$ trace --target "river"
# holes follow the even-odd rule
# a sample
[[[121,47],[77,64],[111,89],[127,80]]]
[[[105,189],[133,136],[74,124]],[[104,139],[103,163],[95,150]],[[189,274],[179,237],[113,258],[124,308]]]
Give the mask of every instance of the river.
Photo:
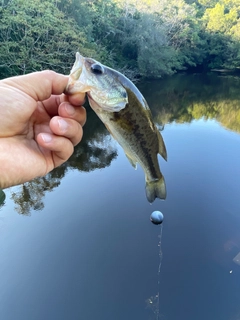
[[[181,74],[165,79],[137,84],[149,103],[154,119],[164,139],[168,154],[167,163],[159,156],[159,162],[167,185],[167,197],[165,201],[157,200],[151,205],[146,201],[144,175],[141,168],[133,169],[123,151],[111,137],[94,112],[88,109],[88,120],[85,126],[83,140],[76,148],[74,154],[68,162],[45,177],[5,190],[6,198],[0,209],[0,318],[8,320],[74,320],[78,319],[91,320],[180,320],[240,320],[240,261],[240,198],[240,78],[232,76],[208,75],[187,75]],[[164,215],[163,225],[153,225],[149,218],[153,210],[160,210]]]

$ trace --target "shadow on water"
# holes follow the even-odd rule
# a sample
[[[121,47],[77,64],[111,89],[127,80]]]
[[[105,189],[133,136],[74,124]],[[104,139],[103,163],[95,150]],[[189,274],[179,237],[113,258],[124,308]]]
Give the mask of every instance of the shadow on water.
[[[154,120],[160,130],[164,130],[164,125],[168,123],[190,123],[194,120],[205,119],[215,119],[223,126],[228,129],[240,133],[240,78],[231,76],[218,76],[215,74],[200,74],[190,75],[181,74],[168,78],[155,81],[148,81],[137,85],[147,100],[152,112]],[[31,210],[41,210],[44,206],[44,197],[46,193],[51,191],[58,187],[68,170],[74,169],[79,171],[88,172],[109,166],[113,160],[117,157],[117,150],[116,145],[110,136],[105,127],[91,109],[88,109],[88,120],[84,128],[84,134],[83,139],[80,144],[76,147],[74,153],[68,162],[57,168],[44,177],[38,178],[19,187],[19,189],[12,194],[12,198],[15,203],[17,212],[22,214],[29,215]]]

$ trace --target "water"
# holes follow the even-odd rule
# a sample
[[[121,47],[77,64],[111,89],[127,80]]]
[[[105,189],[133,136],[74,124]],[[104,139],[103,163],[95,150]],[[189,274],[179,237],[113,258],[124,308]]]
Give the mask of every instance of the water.
[[[135,172],[126,158],[124,153],[112,139],[93,112],[89,111],[83,140],[68,163],[45,177],[21,186],[7,189],[5,203],[0,209],[0,318],[9,320],[76,319],[124,320],[128,319],[201,320],[238,320],[240,316],[240,266],[232,260],[240,253],[240,134],[240,78],[196,75],[178,75],[169,79],[139,84],[152,109],[154,119],[162,133],[168,152],[168,163],[159,157],[160,165],[167,184],[167,199],[163,201],[157,200],[151,205],[146,201],[144,175],[140,166]],[[154,210],[162,211],[165,220],[161,226],[153,225],[148,218]]]

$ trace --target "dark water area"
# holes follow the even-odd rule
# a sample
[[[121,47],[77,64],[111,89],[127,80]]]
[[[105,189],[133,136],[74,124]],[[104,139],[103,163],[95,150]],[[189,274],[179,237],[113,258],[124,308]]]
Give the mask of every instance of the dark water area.
[[[157,200],[151,205],[146,201],[144,175],[140,166],[135,172],[124,153],[92,111],[88,109],[88,119],[84,133],[84,138],[67,164],[55,170],[45,177],[37,179],[24,185],[5,190],[6,198],[0,195],[3,204],[0,208],[0,319],[17,320],[67,319],[104,320],[161,320],[213,320],[240,320],[240,265],[238,256],[240,248],[240,78],[214,75],[177,75],[167,79],[137,84],[148,101],[153,114],[154,120],[162,134],[168,151],[168,163],[159,156],[159,162],[167,184],[167,197],[165,201]],[[149,214],[158,209],[165,215],[162,225],[152,225]]]

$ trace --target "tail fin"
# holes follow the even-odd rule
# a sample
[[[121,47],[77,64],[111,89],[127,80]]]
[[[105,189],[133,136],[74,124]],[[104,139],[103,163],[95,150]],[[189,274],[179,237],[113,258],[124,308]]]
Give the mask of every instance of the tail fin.
[[[148,181],[146,179],[146,187],[145,185],[146,191],[146,195],[149,202],[151,203],[156,199],[154,198],[166,199],[166,187],[164,178],[163,175],[160,179],[156,180]]]

